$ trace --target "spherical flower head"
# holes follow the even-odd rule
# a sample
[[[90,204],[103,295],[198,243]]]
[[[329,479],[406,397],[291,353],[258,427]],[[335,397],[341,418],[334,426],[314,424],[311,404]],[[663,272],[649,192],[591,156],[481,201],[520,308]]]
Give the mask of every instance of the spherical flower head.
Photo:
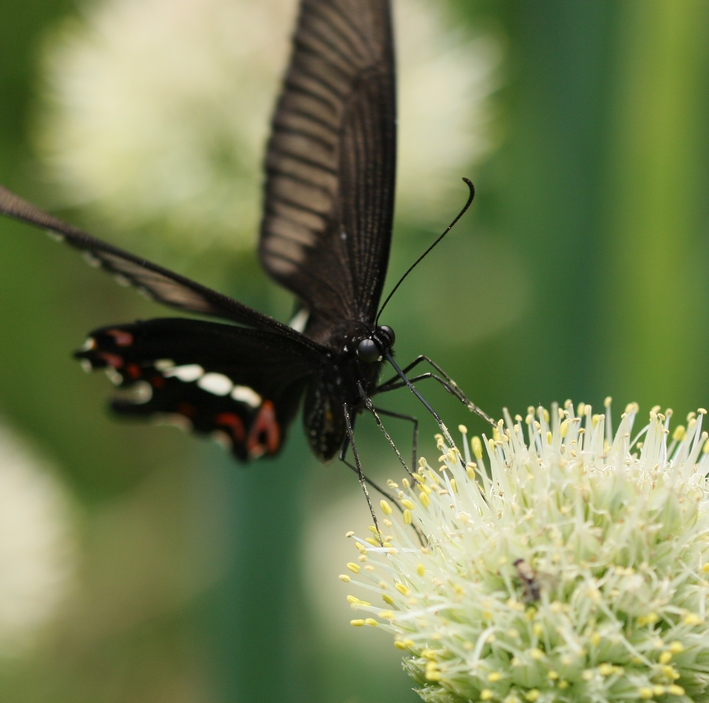
[[[379,626],[395,635],[395,646],[404,651],[404,664],[424,701],[452,703],[462,701],[540,702],[545,701],[709,700],[709,628],[706,621],[709,592],[709,511],[707,433],[701,430],[705,410],[690,414],[686,425],[670,428],[671,411],[651,410],[649,424],[634,433],[637,405],[628,405],[616,433],[612,432],[609,399],[604,414],[594,415],[588,406],[530,410],[526,418],[504,416],[489,438],[472,439],[472,457],[466,439],[463,453],[438,441],[442,454],[435,469],[422,459],[417,473],[398,484],[389,482],[402,510],[402,520],[393,520],[392,504],[383,500],[383,534],[355,540],[359,555],[342,579],[362,591],[348,598],[353,607],[369,615],[351,624]]]

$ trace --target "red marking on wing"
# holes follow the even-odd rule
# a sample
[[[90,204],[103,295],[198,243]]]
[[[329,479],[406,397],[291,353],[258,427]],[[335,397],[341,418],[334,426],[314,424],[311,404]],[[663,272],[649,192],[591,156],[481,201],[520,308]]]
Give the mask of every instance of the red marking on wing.
[[[122,367],[124,363],[123,359],[120,355],[114,354],[107,352],[100,352],[96,355],[103,359],[106,363],[112,367],[117,369]]]
[[[142,374],[139,366],[134,363],[130,363],[126,368],[126,373],[131,379],[136,380],[140,378]]]
[[[121,347],[130,346],[133,344],[134,339],[132,334],[126,331],[118,329],[111,329],[106,331],[106,334],[111,335],[114,339],[116,345]]]
[[[215,421],[217,425],[228,428],[235,442],[239,444],[242,444],[245,438],[245,429],[244,424],[240,417],[234,413],[228,412],[218,414],[215,418]]]
[[[250,457],[255,458],[264,454],[264,453],[275,454],[278,450],[280,446],[281,432],[280,427],[276,419],[275,408],[271,401],[266,400],[260,407],[247,441],[247,451]]]
[[[165,379],[159,375],[155,375],[150,379],[150,383],[157,389],[162,389],[165,385]]]

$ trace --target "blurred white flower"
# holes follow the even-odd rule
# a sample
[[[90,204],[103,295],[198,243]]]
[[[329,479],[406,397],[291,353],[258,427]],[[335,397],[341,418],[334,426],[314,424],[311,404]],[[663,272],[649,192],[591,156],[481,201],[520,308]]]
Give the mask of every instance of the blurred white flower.
[[[649,423],[633,436],[637,405],[628,405],[616,433],[612,432],[609,400],[604,415],[594,415],[589,406],[557,408],[529,410],[526,420],[505,415],[491,439],[472,439],[473,461],[466,442],[464,456],[442,444],[437,470],[422,460],[418,473],[393,488],[403,509],[402,524],[387,518],[383,546],[375,535],[355,540],[358,556],[342,579],[358,591],[347,600],[370,617],[351,621],[355,626],[378,626],[394,634],[396,647],[404,652],[404,665],[419,687],[421,698],[432,702],[497,701],[511,703],[648,700],[705,700],[709,686],[709,580],[709,469],[707,433],[702,431],[703,410],[670,433],[670,411],[651,410]],[[384,513],[391,516],[392,508],[382,500]],[[408,524],[418,528],[423,544]]]
[[[37,131],[37,142],[64,205],[88,207],[117,229],[161,229],[198,248],[215,244],[252,249],[260,213],[263,153],[271,114],[289,52],[289,38],[294,22],[297,0],[105,0],[86,7],[83,20],[68,21],[48,39],[44,60],[47,106]],[[411,218],[441,214],[428,211],[447,192],[455,192],[462,200],[460,178],[491,147],[487,124],[490,92],[495,88],[494,73],[501,57],[500,44],[490,37],[472,40],[461,31],[449,31],[440,5],[432,0],[401,0],[396,20],[400,93],[399,213]]]
[[[77,549],[73,533],[70,507],[67,495],[47,464],[6,428],[0,426],[0,657],[12,657],[22,654],[35,643],[42,630],[56,618],[74,583]]]

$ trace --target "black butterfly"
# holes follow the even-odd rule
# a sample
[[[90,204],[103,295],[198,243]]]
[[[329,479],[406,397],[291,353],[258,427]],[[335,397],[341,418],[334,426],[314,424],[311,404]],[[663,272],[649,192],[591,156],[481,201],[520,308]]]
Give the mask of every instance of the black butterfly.
[[[353,442],[352,423],[356,414],[371,405],[373,394],[405,385],[421,396],[392,359],[393,330],[377,324],[377,312],[388,263],[393,213],[395,166],[395,81],[390,9],[387,0],[303,0],[294,38],[294,48],[275,113],[266,156],[265,202],[258,253],[265,270],[300,299],[301,332],[186,278],[105,243],[58,220],[0,187],[0,212],[45,228],[68,244],[83,251],[89,262],[113,273],[122,283],[132,284],[154,300],[183,311],[220,318],[232,325],[187,318],[157,319],[105,327],[92,332],[84,348],[74,354],[89,369],[106,369],[118,387],[134,390],[132,399],[116,398],[111,407],[121,415],[147,417],[168,415],[190,425],[197,433],[215,434],[227,441],[238,460],[277,454],[304,395],[304,427],[313,452],[324,462]],[[384,357],[390,361],[401,376],[381,386],[377,385]],[[452,382],[438,378],[450,391],[464,398]]]

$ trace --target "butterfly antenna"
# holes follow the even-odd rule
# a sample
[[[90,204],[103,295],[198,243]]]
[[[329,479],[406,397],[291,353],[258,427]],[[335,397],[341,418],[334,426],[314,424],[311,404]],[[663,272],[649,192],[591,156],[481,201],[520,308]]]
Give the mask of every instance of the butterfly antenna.
[[[424,252],[409,268],[402,276],[389,294],[380,308],[375,319],[374,325],[377,326],[379,318],[388,303],[405,279],[413,270],[451,230],[466,212],[472,203],[475,196],[475,189],[473,183],[467,178],[463,178],[470,191],[468,199],[465,205],[456,217],[446,229]]]

